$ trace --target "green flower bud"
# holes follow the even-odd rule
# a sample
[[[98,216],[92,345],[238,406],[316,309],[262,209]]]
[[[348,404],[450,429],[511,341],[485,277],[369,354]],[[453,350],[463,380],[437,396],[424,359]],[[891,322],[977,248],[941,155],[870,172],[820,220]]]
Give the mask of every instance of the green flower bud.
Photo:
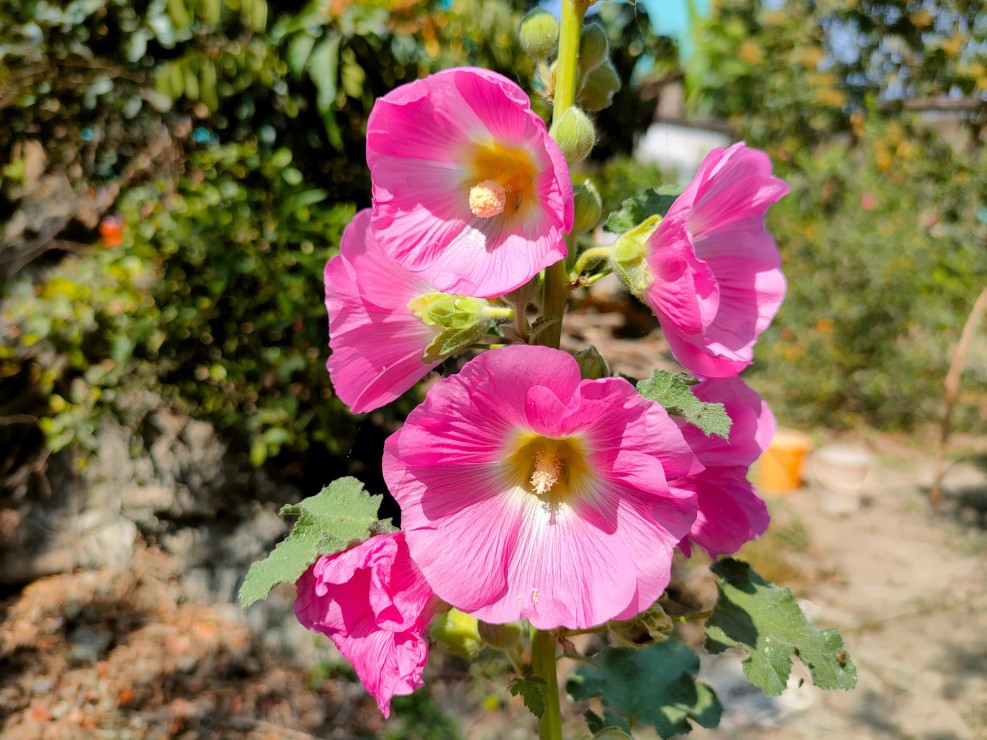
[[[583,111],[575,107],[569,107],[551,127],[550,134],[559,146],[569,165],[573,166],[586,158],[595,144],[596,134],[593,124]]]
[[[639,225],[620,236],[610,252],[610,262],[614,273],[631,293],[639,298],[652,282],[652,278],[646,263],[647,249],[647,241],[661,220],[659,216],[651,216]]]
[[[607,630],[620,647],[641,648],[667,640],[673,625],[670,618],[658,603],[629,620],[613,620],[607,623]]]
[[[441,331],[428,346],[423,356],[423,361],[428,363],[437,362],[465,349],[476,342],[487,333],[489,325],[489,306],[486,300],[477,298],[452,295],[441,293],[434,293],[417,297],[408,303],[408,307],[414,315],[427,325],[440,327]]]
[[[608,59],[587,75],[578,97],[580,105],[588,111],[595,112],[609,107],[616,92],[620,90],[621,82],[618,72],[612,62]]]
[[[608,56],[609,44],[606,32],[600,23],[590,23],[582,28],[580,40],[578,61],[580,68],[584,74],[589,72],[600,66]]]
[[[587,380],[597,379],[611,376],[611,370],[607,361],[595,346],[591,346],[586,349],[577,351],[573,355],[576,360],[580,370],[581,378]]]
[[[512,651],[520,641],[524,631],[517,623],[494,624],[478,621],[478,633],[481,639],[488,645],[502,651]]]
[[[573,233],[578,234],[584,233],[593,229],[599,221],[602,213],[602,199],[598,190],[592,181],[588,180],[574,188],[574,218]]]
[[[468,658],[475,657],[482,649],[484,644],[478,631],[478,621],[473,617],[455,609],[450,609],[447,613],[438,615],[433,620],[429,628],[432,637],[443,644],[452,653],[461,657]]]
[[[559,38],[559,23],[553,15],[541,8],[535,8],[528,12],[521,21],[519,29],[519,37],[522,48],[529,56],[536,60],[545,58],[555,52]]]

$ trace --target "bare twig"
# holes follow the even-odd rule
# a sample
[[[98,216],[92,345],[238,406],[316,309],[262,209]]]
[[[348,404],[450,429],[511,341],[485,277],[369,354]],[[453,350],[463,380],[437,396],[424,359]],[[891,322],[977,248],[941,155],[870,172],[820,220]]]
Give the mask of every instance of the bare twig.
[[[942,482],[945,471],[946,448],[952,429],[952,415],[959,393],[960,380],[965,367],[968,351],[978,324],[982,316],[987,310],[987,288],[986,286],[976,301],[966,321],[944,382],[945,404],[941,428],[940,441],[936,462],[936,472],[931,492],[930,499],[933,504],[939,504],[942,494]]]

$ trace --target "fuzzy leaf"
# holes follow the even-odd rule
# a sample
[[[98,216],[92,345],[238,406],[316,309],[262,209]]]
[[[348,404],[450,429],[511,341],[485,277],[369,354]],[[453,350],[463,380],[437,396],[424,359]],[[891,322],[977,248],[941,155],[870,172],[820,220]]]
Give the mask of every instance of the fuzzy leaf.
[[[742,664],[748,680],[770,696],[780,695],[786,687],[792,666],[791,655],[796,655],[810,670],[814,684],[823,689],[851,689],[857,684],[856,669],[843,646],[842,639],[835,629],[818,631],[808,623],[789,590],[770,584],[753,571],[747,563],[728,558],[714,564],[711,569],[720,579],[717,584],[719,597],[706,628],[706,648],[712,653],[719,653],[729,647],[745,647],[748,654]]]
[[[671,415],[680,416],[701,430],[707,436],[716,435],[724,439],[728,438],[732,422],[723,404],[701,402],[692,392],[690,387],[698,382],[684,374],[655,370],[649,378],[637,382],[637,391],[643,396],[662,405]]]
[[[536,717],[541,718],[545,711],[545,693],[546,685],[544,679],[530,675],[515,678],[509,686],[510,693],[515,696],[521,695],[525,705]]]
[[[297,504],[282,506],[281,515],[298,517],[292,530],[265,559],[253,563],[240,589],[239,598],[244,608],[258,600],[266,598],[271,588],[278,583],[295,583],[309,565],[321,556],[338,552],[373,535],[394,531],[389,520],[378,521],[377,512],[383,496],[369,496],[360,481],[352,477],[344,477],[334,481],[314,496],[307,498]]]
[[[714,728],[719,724],[722,708],[716,696],[708,686],[697,681],[695,676],[699,669],[699,659],[691,649],[677,641],[667,641],[642,649],[607,649],[596,658],[594,665],[580,667],[567,684],[568,693],[577,701],[601,696],[606,711],[596,731],[608,726],[615,726],[628,731],[637,723],[653,726],[662,738],[691,731],[690,720],[706,728]]]
[[[657,188],[649,188],[623,201],[619,210],[611,213],[604,225],[605,230],[615,233],[626,232],[644,221],[651,216],[664,217],[672,204],[681,191],[674,187],[664,186]]]

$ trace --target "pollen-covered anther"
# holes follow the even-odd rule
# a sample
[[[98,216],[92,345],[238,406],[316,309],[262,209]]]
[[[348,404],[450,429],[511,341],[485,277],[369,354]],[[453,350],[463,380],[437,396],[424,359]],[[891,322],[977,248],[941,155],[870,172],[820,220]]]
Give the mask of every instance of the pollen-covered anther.
[[[505,189],[499,182],[492,180],[484,180],[471,188],[469,196],[469,203],[470,209],[475,216],[482,218],[490,218],[504,212],[507,201],[507,193]]]
[[[561,456],[556,452],[549,452],[537,451],[534,455],[534,465],[530,480],[532,486],[538,495],[543,495],[549,492],[560,480],[562,473],[562,463]]]

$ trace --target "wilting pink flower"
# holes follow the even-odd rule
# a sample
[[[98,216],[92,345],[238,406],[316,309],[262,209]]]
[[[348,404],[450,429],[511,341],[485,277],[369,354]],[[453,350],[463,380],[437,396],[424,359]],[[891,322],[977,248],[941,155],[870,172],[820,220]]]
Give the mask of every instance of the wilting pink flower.
[[[428,656],[428,645],[423,635],[433,615],[436,598],[410,556],[403,534],[399,532],[374,537],[347,551],[320,558],[298,579],[295,612],[301,624],[309,629],[327,635],[351,663],[364,686],[375,699],[385,717],[389,716],[391,698],[396,695],[407,695],[423,685],[422,674]]]
[[[498,296],[523,285],[543,268],[567,256],[564,236],[573,223],[573,196],[566,161],[520,87],[499,74],[476,68],[456,68],[401,86],[379,100],[369,116],[367,134],[367,160],[372,173],[374,209],[371,226],[384,251],[440,291],[478,297]]]
[[[673,548],[687,534],[695,516],[694,493],[670,489],[665,480],[697,473],[701,468],[675,424],[660,406],[643,398],[621,377],[582,381],[574,358],[551,348],[521,345],[486,352],[469,362],[459,374],[436,383],[402,429],[386,440],[383,466],[385,481],[402,508],[402,523],[412,556],[440,598],[486,622],[501,623],[526,618],[537,628],[587,628],[613,618],[629,618],[651,605],[667,586]]]
[[[337,394],[355,413],[370,411],[393,401],[431,371],[442,361],[427,362],[424,358],[426,348],[441,331],[438,327],[428,325],[414,315],[408,304],[413,299],[434,291],[427,283],[399,266],[383,254],[369,227],[370,210],[359,212],[343,233],[339,255],[329,261],[325,269],[325,301],[328,314],[331,353],[327,367]]]
[[[761,535],[768,526],[769,516],[766,507],[747,478],[749,466],[768,448],[775,431],[775,419],[768,406],[758,394],[737,377],[704,380],[691,389],[701,401],[723,404],[733,423],[727,440],[714,436],[708,437],[696,427],[680,419],[676,420],[689,444],[705,468],[699,473],[672,481],[674,486],[693,490],[697,493],[698,514],[690,532],[682,547],[688,553],[690,541],[702,546],[714,559],[720,555],[734,553],[747,542]]]
[[[648,241],[647,262],[651,280],[642,295],[656,314],[675,358],[691,372],[708,377],[726,377],[736,375],[752,362],[754,343],[776,314],[785,294],[785,283],[775,242],[763,224],[768,207],[788,192],[787,184],[771,175],[771,164],[768,156],[739,142],[726,150],[716,149],[705,158],[692,182],[677,199]]]

